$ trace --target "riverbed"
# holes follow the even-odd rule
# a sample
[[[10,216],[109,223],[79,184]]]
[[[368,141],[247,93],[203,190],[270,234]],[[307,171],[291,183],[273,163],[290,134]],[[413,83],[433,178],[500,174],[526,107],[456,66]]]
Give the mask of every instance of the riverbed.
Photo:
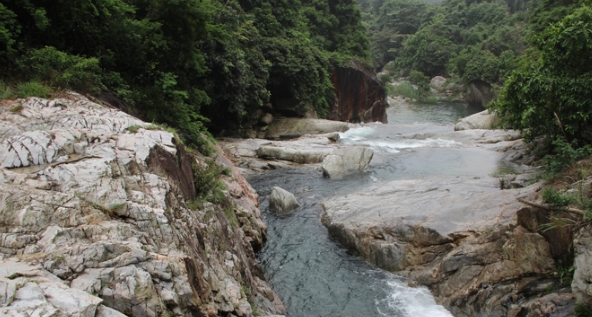
[[[325,179],[317,167],[311,166],[292,169],[280,169],[249,178],[251,184],[260,195],[260,205],[268,230],[268,243],[258,256],[271,285],[286,305],[288,317],[341,316],[359,317],[386,316],[452,316],[447,310],[436,304],[429,291],[424,287],[410,288],[403,277],[376,268],[348,252],[330,238],[319,218],[323,210],[320,204],[323,200],[333,196],[344,196],[370,186],[397,179],[452,178],[487,178],[499,168],[499,153],[476,146],[473,142],[453,134],[453,123],[458,119],[480,111],[464,104],[444,103],[429,105],[398,103],[387,110],[389,124],[374,123],[359,125],[340,135],[340,144],[370,147],[376,153],[368,172],[339,180]],[[295,194],[302,206],[289,216],[278,216],[270,212],[268,198],[273,186],[279,186]]]

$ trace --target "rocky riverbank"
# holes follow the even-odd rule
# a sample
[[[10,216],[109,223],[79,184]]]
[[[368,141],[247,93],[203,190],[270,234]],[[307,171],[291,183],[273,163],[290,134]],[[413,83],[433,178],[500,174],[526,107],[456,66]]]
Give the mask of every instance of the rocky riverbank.
[[[520,170],[483,177],[423,177],[419,179],[397,180],[377,183],[354,193],[325,200],[322,221],[334,239],[352,252],[381,268],[403,274],[412,285],[425,285],[431,290],[436,299],[456,316],[569,316],[573,314],[575,298],[589,298],[588,281],[591,275],[587,266],[591,257],[588,245],[589,228],[577,235],[574,293],[556,278],[565,268],[560,266],[572,243],[573,237],[568,228],[555,228],[544,232],[540,231],[541,226],[549,223],[548,212],[520,203],[519,198],[534,201],[539,199],[542,183],[534,183],[532,175]],[[321,162],[333,151],[353,145],[340,142],[333,132],[325,135],[306,136],[290,141],[248,140],[226,140],[222,146],[246,173],[259,173],[269,169],[298,167],[302,164],[315,164],[321,169]],[[443,138],[490,151],[492,156],[499,155],[501,165],[525,166],[533,161],[517,131],[510,131],[474,129],[470,130],[429,132],[397,135],[400,139],[428,141]],[[261,155],[272,147],[276,153],[290,153],[290,155]],[[300,159],[308,156],[315,159]]]
[[[96,104],[77,94],[67,93],[61,98],[50,100],[35,98],[5,102],[0,106],[0,216],[2,220],[0,224],[0,315],[77,316],[260,316],[281,314],[284,306],[267,283],[254,254],[266,241],[266,227],[261,218],[256,193],[227,159],[220,155],[212,158],[227,170],[221,178],[225,186],[223,203],[197,203],[200,192],[195,166],[207,166],[210,159],[189,151],[171,133],[114,109]]]

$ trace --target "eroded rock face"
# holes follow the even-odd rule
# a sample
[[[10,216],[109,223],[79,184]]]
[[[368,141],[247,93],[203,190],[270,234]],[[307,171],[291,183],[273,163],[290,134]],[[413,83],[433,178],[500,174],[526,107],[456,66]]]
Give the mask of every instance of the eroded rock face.
[[[17,299],[3,308],[9,310],[39,300],[44,303],[44,311],[73,316],[205,316],[232,314],[236,316],[253,316],[252,303],[265,313],[281,313],[282,305],[267,283],[255,258],[254,249],[260,248],[266,237],[266,229],[257,206],[257,194],[223,156],[215,160],[233,169],[231,175],[224,177],[231,209],[226,211],[220,206],[207,203],[200,207],[188,208],[186,203],[196,195],[191,164],[204,164],[204,159],[187,153],[174,139],[172,134],[149,125],[122,112],[93,103],[79,95],[72,94],[65,98],[50,100],[32,98],[0,109],[0,219],[0,253],[5,262],[0,267],[18,266],[18,272],[44,272],[36,275],[20,273],[27,291],[13,293]],[[91,303],[76,309],[59,301],[66,301],[81,295],[79,303]],[[59,300],[48,295],[45,278],[49,286],[65,294]],[[10,286],[10,282],[0,276],[0,284]]]
[[[467,89],[466,100],[470,105],[479,106],[485,108],[488,103],[496,96],[492,89],[491,85],[483,81],[479,80],[472,80],[468,85]]]
[[[378,122],[387,123],[386,108],[388,104],[386,100],[386,93],[376,77],[372,72],[364,67],[361,62],[356,61],[352,61],[349,67],[335,66],[332,76],[332,82],[335,88],[336,101],[329,108],[327,119],[350,122]]]
[[[0,261],[0,289],[2,293],[0,300],[0,315],[5,316],[53,316],[60,315],[81,317],[94,316],[103,316],[124,317],[124,315],[116,311],[111,311],[103,305],[100,298],[78,289],[69,287],[66,282],[59,279],[46,271],[39,265],[34,266],[23,262],[12,260]]]
[[[515,223],[516,212],[524,208],[516,199],[536,192],[537,185],[519,189],[501,191],[493,186],[493,182],[475,179],[459,179],[455,182],[432,180],[405,180],[388,182],[348,196],[329,199],[323,203],[322,221],[332,236],[346,247],[372,263],[387,270],[400,272],[409,277],[412,284],[428,286],[439,303],[450,309],[454,316],[522,316],[526,313],[540,311],[559,313],[569,313],[573,308],[573,296],[567,294],[543,297],[553,282],[546,277],[554,268],[551,246],[536,230],[531,231]]]
[[[270,208],[274,211],[279,214],[287,214],[296,208],[300,207],[300,205],[293,194],[279,187],[273,187],[270,197]]]

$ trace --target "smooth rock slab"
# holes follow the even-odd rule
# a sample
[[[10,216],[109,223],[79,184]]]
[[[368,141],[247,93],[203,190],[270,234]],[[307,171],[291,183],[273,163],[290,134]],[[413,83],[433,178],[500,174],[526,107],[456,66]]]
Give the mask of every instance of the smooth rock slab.
[[[374,153],[371,149],[358,147],[354,148],[343,148],[334,150],[331,154],[327,155],[323,161],[322,166],[323,175],[328,178],[337,179],[341,178],[346,175],[367,171],[371,160],[372,160]]]
[[[349,128],[349,124],[344,122],[334,121],[319,119],[284,118],[273,120],[265,134],[265,139],[287,139],[296,138],[308,134],[319,134],[337,132],[346,132]]]
[[[441,245],[453,241],[450,235],[470,230],[485,230],[490,226],[510,223],[521,204],[516,201],[516,197],[532,192],[535,188],[531,186],[524,189],[502,191],[493,185],[495,180],[458,180],[453,181],[447,180],[399,180],[376,185],[360,192],[341,197],[331,198],[322,203],[324,210],[322,221],[332,235],[349,248],[354,250],[370,261],[384,268],[397,271],[405,269],[408,264],[405,254],[407,244],[412,243],[416,245]]]
[[[494,113],[490,113],[489,110],[486,110],[467,117],[459,119],[455,124],[455,131],[467,130],[478,129],[493,129],[495,125],[499,123],[500,121],[499,117]]]
[[[279,214],[286,214],[295,209],[301,206],[300,205],[293,194],[279,187],[273,187],[270,198],[270,208],[274,211]]]
[[[273,146],[262,146],[257,150],[257,154],[260,158],[284,160],[302,164],[312,164],[322,162],[325,157],[331,153],[331,149],[309,149]]]

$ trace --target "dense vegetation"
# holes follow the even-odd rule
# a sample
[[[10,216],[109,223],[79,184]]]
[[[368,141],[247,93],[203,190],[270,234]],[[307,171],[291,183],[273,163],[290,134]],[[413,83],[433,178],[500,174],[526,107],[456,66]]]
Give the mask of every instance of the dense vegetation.
[[[592,143],[592,108],[590,104],[592,81],[592,10],[586,5],[588,0],[545,0],[535,1],[507,0],[445,0],[439,4],[408,0],[360,0],[371,43],[371,58],[377,70],[385,67],[397,76],[401,75],[423,79],[422,74],[431,77],[438,74],[466,84],[475,81],[485,82],[499,89],[499,98],[490,105],[504,120],[506,126],[523,130],[529,142],[543,134],[550,152],[565,151],[565,145],[577,148]]]
[[[45,86],[74,89],[89,94],[109,92],[123,100],[145,119],[177,127],[189,143],[199,144],[205,125],[213,129],[239,125],[259,107],[271,101],[275,103],[287,102],[297,109],[313,106],[321,116],[325,113],[333,93],[329,75],[332,63],[338,63],[349,58],[368,59],[368,46],[356,0],[89,0],[85,1],[15,0],[1,0],[0,5],[0,97],[9,97],[16,88],[21,93],[27,86],[37,91]]]
[[[544,134],[549,142],[559,138],[574,146],[579,147],[592,142],[592,129],[591,125],[592,113],[591,101],[592,71],[592,10],[586,6],[574,8],[574,12],[566,16],[560,21],[552,24],[532,37],[531,46],[520,62],[520,66],[509,78],[501,91],[499,99],[492,105],[501,116],[514,128],[524,129],[529,140]],[[561,7],[560,12],[564,12],[565,7]]]
[[[388,69],[398,74],[408,75],[413,69],[431,77],[438,75],[455,78],[466,83],[475,80],[479,80],[492,84],[497,84],[503,82],[503,75],[513,68],[513,60],[524,50],[525,26],[527,15],[524,1],[445,0],[440,4],[431,4],[423,1],[403,0],[361,0],[362,6],[365,10],[364,19],[368,26],[371,43],[372,61],[379,70],[389,62]]]

